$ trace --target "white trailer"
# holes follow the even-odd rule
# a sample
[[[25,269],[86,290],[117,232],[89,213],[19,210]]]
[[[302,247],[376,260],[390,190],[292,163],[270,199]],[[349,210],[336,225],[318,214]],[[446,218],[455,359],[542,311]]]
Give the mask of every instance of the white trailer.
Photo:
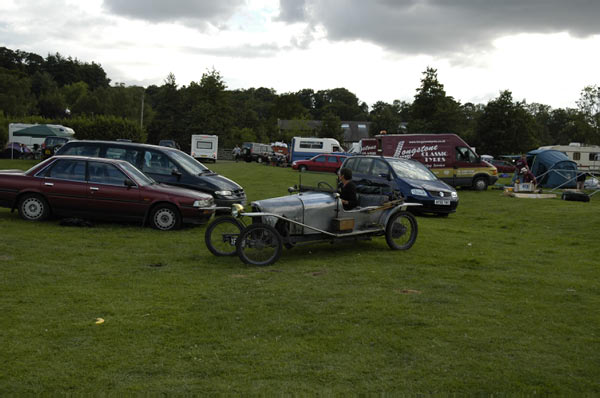
[[[25,145],[33,150],[36,143],[40,148],[47,136],[57,136],[73,138],[75,133],[73,129],[60,125],[44,124],[9,123],[9,131],[8,142],[14,142]]]
[[[592,171],[596,171],[600,170],[600,146],[586,146],[580,143],[573,142],[566,145],[543,146],[537,149],[549,149],[561,151],[566,154],[569,158],[575,162],[580,170]]]
[[[206,160],[210,160],[216,162],[217,158],[218,146],[218,136],[214,135],[191,135],[191,156],[196,159],[200,161]]]

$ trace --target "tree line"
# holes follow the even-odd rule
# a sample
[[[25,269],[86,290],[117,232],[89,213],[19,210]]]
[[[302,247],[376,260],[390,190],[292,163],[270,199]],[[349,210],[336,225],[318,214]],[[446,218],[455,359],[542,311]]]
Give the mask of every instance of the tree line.
[[[429,67],[423,72],[420,86],[416,90],[413,101],[376,102],[371,108],[345,87],[317,91],[310,89],[278,94],[274,89],[264,87],[233,90],[228,89],[221,74],[215,69],[204,72],[199,81],[180,86],[173,74],[169,74],[160,86],[138,87],[112,84],[100,64],[83,62],[57,53],[44,58],[36,54],[0,47],[0,145],[6,143],[8,122],[64,124],[74,129],[78,138],[101,139],[127,138],[142,142],[155,143],[162,139],[175,139],[188,151],[191,134],[218,134],[222,146],[227,147],[246,141],[266,142],[289,141],[294,135],[305,134],[307,121],[320,119],[323,123],[313,134],[342,139],[341,121],[370,121],[370,136],[385,130],[388,134],[407,133],[453,133],[462,137],[480,153],[496,155],[524,152],[542,145],[564,144],[575,141],[590,144],[600,144],[600,88],[594,84],[583,89],[576,108],[554,109],[547,105],[514,100],[510,90],[504,90],[486,104],[461,103],[447,94],[437,75],[437,70]],[[277,124],[278,119],[294,120],[298,128],[281,133]]]

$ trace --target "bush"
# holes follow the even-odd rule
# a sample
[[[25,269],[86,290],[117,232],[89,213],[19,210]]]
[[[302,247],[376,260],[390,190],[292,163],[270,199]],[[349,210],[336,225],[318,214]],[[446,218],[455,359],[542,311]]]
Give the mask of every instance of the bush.
[[[75,137],[78,139],[103,140],[129,139],[135,142],[145,142],[145,136],[138,123],[130,120],[112,116],[98,116],[94,117],[76,117],[60,121],[60,124],[70,127],[75,131]]]

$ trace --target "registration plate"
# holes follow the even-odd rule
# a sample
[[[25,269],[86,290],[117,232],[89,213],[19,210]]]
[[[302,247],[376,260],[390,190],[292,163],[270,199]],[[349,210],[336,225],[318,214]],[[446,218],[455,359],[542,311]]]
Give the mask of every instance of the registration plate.
[[[435,200],[435,205],[450,205],[451,201],[449,200]]]

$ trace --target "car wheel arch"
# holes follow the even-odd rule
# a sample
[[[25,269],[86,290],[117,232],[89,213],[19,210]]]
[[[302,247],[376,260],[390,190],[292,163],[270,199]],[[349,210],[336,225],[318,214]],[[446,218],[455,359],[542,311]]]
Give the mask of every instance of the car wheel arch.
[[[147,209],[144,216],[143,221],[143,226],[147,226],[150,220],[150,217],[153,211],[158,207],[162,205],[174,207],[179,213],[181,216],[181,212],[180,209],[178,205],[172,201],[162,199],[152,203]]]
[[[25,191],[22,191],[17,194],[11,207],[11,212],[17,209],[22,197],[29,194],[34,195],[38,195],[44,199],[48,205],[51,215],[52,213],[52,208],[49,202],[48,203],[48,199],[42,192],[35,190],[29,190]]]

